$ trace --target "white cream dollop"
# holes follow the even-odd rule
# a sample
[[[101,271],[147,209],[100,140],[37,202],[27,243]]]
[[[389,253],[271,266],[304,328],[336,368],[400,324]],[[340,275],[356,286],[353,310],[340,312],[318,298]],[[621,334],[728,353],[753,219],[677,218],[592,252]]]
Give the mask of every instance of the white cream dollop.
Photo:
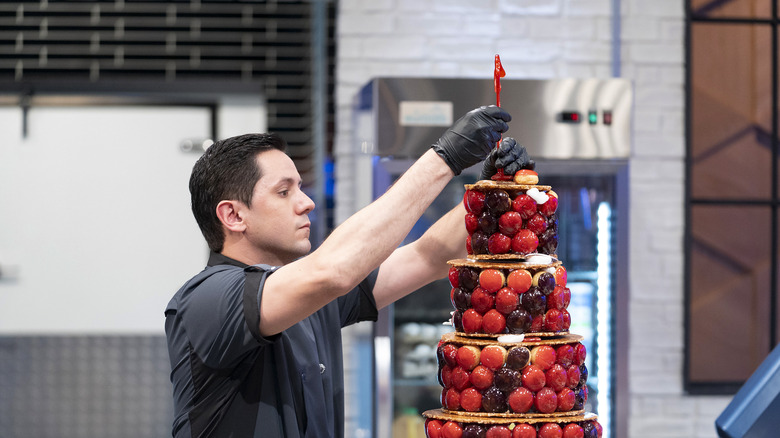
[[[524,334],[510,334],[508,335],[503,335],[498,337],[497,340],[500,343],[518,343],[523,341],[524,339]]]
[[[540,192],[537,188],[534,187],[527,190],[526,194],[532,198],[538,204],[542,204],[546,203],[549,199],[549,195],[545,193]]]

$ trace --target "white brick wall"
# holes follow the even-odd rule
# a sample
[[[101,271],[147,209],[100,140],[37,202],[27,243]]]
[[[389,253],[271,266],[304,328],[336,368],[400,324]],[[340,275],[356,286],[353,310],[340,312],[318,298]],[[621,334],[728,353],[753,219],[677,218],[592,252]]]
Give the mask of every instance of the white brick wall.
[[[684,152],[684,0],[620,0],[620,69],[622,76],[635,81],[635,121],[630,183],[630,319],[629,384],[630,402],[629,437],[715,437],[714,420],[730,401],[729,397],[687,397],[682,389],[683,337],[683,276],[682,265]],[[338,27],[336,174],[337,182],[336,221],[341,222],[356,210],[352,177],[351,104],[355,92],[372,77],[381,75],[491,78],[493,56],[499,52],[511,78],[610,77],[612,70],[612,0],[389,0],[377,1],[341,0]]]

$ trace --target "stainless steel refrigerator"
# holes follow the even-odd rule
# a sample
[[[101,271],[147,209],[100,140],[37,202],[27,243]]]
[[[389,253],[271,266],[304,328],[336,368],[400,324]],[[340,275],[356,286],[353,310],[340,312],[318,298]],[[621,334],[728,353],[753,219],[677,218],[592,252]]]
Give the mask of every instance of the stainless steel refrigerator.
[[[515,138],[536,162],[541,184],[551,185],[559,196],[559,236],[558,257],[567,269],[572,298],[569,309],[572,319],[571,333],[583,335],[588,354],[590,396],[586,409],[598,414],[607,438],[627,434],[627,402],[628,216],[628,159],[630,152],[633,97],[631,83],[621,79],[558,79],[554,80],[501,80],[501,104],[513,117],[507,136]],[[381,195],[459,116],[476,107],[496,102],[492,79],[376,78],[365,85],[355,99],[353,115],[354,128],[355,173],[373,181],[355,194],[362,205]],[[371,419],[371,437],[425,436],[423,427],[409,427],[422,411],[441,407],[441,387],[437,382],[436,346],[442,334],[455,329],[443,323],[451,317],[450,287],[446,279],[432,283],[382,310],[370,343],[373,364],[362,381],[371,381],[373,390],[357,415]],[[422,216],[404,243],[414,241],[438,218],[463,199],[464,186],[478,179],[479,165],[456,177]]]

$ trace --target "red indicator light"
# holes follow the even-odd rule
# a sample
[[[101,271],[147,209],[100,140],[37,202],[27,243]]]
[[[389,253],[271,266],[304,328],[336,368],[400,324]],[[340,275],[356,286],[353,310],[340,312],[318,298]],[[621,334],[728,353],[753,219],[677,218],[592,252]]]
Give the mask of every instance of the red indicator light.
[[[612,121],[612,114],[611,110],[604,110],[603,113],[603,121],[604,125],[611,125]]]
[[[580,123],[580,114],[575,111],[564,111],[559,114],[558,121],[566,123]]]

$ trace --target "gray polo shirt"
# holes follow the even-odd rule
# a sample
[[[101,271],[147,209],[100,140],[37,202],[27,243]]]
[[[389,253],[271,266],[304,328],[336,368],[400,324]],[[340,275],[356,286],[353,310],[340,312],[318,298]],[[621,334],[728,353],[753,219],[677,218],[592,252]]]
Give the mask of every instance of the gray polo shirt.
[[[344,433],[344,393],[341,328],[359,321],[376,320],[377,311],[372,292],[376,277],[376,271],[348,294],[333,301],[306,319],[277,335],[265,338],[259,334],[260,300],[265,279],[277,268],[265,265],[250,266],[212,252],[207,268],[187,282],[174,296],[167,306],[165,327],[172,370],[174,409],[173,437],[254,437],[275,438],[342,437]]]

